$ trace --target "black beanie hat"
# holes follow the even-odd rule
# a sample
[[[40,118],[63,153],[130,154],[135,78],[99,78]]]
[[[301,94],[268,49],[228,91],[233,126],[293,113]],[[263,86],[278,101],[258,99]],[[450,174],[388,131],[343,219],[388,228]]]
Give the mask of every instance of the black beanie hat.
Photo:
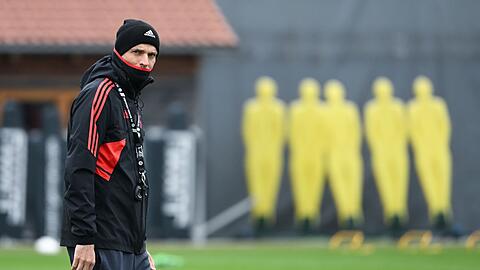
[[[158,54],[159,50],[159,44],[160,46],[159,36],[156,31],[152,26],[147,23],[140,20],[130,19],[126,19],[123,24],[118,30],[116,36],[116,40],[114,48],[121,56],[131,48],[137,45],[142,43],[149,44],[155,47]]]

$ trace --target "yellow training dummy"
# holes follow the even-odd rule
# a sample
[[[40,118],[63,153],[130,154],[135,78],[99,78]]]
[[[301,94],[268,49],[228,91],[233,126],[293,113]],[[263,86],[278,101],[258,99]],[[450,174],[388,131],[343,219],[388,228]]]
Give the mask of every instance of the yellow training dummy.
[[[417,172],[428,206],[430,218],[437,228],[445,227],[449,221],[451,214],[451,155],[449,146],[451,131],[450,121],[447,106],[441,98],[433,96],[433,86],[431,81],[425,76],[418,76],[413,83],[413,89],[415,97],[409,104],[409,109],[408,107],[411,138],[415,157],[415,163]]]
[[[356,105],[344,99],[345,93],[344,87],[342,83],[336,80],[331,80],[326,83],[325,88],[327,102],[326,105],[326,114],[328,134],[328,170],[329,182],[336,205],[339,223],[342,227],[350,229],[357,226],[363,219],[362,206],[362,178],[363,172],[362,168],[361,147],[361,131],[359,115]]]
[[[265,221],[273,222],[275,218],[275,209],[281,176],[283,157],[283,148],[285,140],[285,107],[282,101],[278,100],[276,97],[277,86],[274,80],[268,77],[260,77],[256,82],[256,97],[248,101],[244,107],[242,128],[242,132],[245,148],[245,160],[246,174],[249,193],[252,200],[252,216],[259,226],[263,227]]]
[[[384,77],[380,77],[375,80],[372,89],[375,98],[365,105],[365,122],[366,136],[370,151],[373,171],[380,197],[383,206],[384,220],[392,229],[399,229],[406,220],[408,212],[407,204],[408,184],[408,164],[407,141],[407,117],[404,104],[398,99],[393,96],[394,89],[390,80]]]
[[[290,169],[291,182],[295,208],[295,216],[298,225],[302,225],[304,230],[308,231],[313,222],[317,221],[319,213],[320,204],[324,188],[325,152],[326,139],[324,109],[319,99],[320,86],[316,80],[307,78],[301,81],[299,89],[300,99],[293,102],[290,109],[289,121]]]

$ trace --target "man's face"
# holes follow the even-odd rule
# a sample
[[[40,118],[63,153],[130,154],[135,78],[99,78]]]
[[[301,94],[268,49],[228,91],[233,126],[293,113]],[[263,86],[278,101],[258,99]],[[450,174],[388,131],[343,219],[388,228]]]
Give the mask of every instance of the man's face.
[[[155,47],[149,44],[145,44],[141,43],[131,48],[126,52],[122,56],[124,60],[128,62],[128,63],[137,67],[145,69],[152,70],[156,62],[157,51]]]

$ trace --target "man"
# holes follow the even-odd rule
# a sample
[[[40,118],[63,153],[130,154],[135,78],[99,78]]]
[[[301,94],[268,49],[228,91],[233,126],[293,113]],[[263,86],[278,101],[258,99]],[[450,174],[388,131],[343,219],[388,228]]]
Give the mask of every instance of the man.
[[[67,152],[65,170],[64,221],[61,240],[61,245],[67,247],[73,269],[79,270],[104,269],[120,270],[154,269],[154,265],[145,247],[145,224],[148,195],[148,186],[145,176],[143,156],[143,134],[141,118],[141,109],[138,105],[138,98],[142,89],[154,81],[149,75],[155,64],[159,48],[159,36],[152,26],[140,20],[126,20],[118,30],[114,49],[111,55],[103,57],[88,69],[81,80],[81,91],[72,104],[68,129]]]

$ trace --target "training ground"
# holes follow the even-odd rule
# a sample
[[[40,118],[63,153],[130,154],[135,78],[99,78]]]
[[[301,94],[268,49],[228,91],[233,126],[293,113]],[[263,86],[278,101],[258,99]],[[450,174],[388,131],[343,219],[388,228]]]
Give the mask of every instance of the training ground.
[[[324,269],[337,270],[371,270],[375,269],[390,270],[455,270],[480,269],[480,248],[466,249],[463,241],[443,243],[433,243],[429,248],[422,248],[414,246],[404,249],[398,249],[393,241],[380,239],[367,241],[361,248],[354,250],[344,247],[336,249],[329,249],[327,238],[309,238],[304,240],[300,239],[294,239],[247,241],[211,241],[204,247],[195,247],[187,243],[169,242],[157,242],[148,244],[151,254],[156,256],[163,265],[157,269],[202,270],[319,270]],[[32,246],[13,244],[0,247],[0,270],[28,270],[32,269],[41,270],[70,269],[64,248],[58,255],[51,256],[39,255],[34,251]]]

